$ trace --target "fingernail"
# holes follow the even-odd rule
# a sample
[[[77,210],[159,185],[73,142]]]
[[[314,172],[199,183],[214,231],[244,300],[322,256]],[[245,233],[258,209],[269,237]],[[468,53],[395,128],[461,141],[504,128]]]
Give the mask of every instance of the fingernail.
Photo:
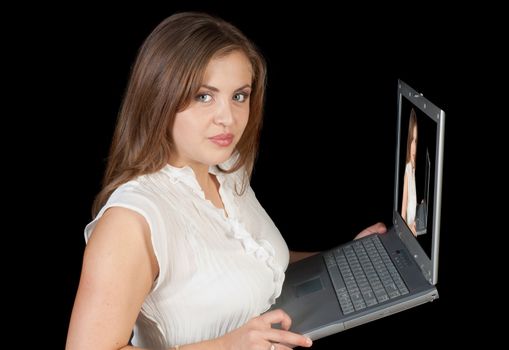
[[[306,342],[308,346],[311,346],[312,344],[312,340],[308,337],[307,336]]]

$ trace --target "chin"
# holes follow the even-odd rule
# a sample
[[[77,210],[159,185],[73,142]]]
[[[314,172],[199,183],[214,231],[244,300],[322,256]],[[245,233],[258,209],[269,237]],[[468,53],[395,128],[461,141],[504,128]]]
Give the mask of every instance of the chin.
[[[232,150],[220,152],[220,153],[213,155],[210,156],[207,163],[210,165],[217,165],[226,162],[231,157],[233,153],[233,148]]]

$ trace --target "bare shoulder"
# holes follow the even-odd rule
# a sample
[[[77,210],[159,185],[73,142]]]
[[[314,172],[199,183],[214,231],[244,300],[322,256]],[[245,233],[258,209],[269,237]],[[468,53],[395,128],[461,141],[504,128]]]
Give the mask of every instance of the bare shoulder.
[[[133,210],[121,207],[112,207],[107,209],[103,215],[98,221],[98,223],[94,231],[99,230],[115,230],[120,228],[125,229],[130,228],[129,232],[130,231],[148,232],[149,230],[148,224],[143,216]]]
[[[91,236],[89,244],[93,244],[94,242],[105,240],[120,240],[126,242],[133,241],[137,241],[150,238],[149,226],[144,217],[132,210],[120,207],[113,207],[108,209],[98,221],[96,226]]]
[[[150,240],[149,227],[143,216],[131,210],[117,207],[113,207],[107,210],[97,223],[88,242],[85,252],[81,277],[69,328],[68,343],[82,344],[81,349],[113,348],[113,344],[127,343],[137,316],[143,303],[151,288],[158,272],[158,268]]]
[[[112,207],[107,210],[99,220],[89,240],[85,253],[85,258],[90,257],[93,259],[111,259],[125,263],[129,261],[135,264],[143,261],[149,261],[153,269],[157,266],[151,242],[149,225],[143,216],[132,210],[120,207]]]

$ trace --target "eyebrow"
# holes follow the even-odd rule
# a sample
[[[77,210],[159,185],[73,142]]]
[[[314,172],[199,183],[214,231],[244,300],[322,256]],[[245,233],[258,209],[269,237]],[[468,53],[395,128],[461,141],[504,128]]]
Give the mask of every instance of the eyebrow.
[[[202,87],[200,88],[204,88],[217,92],[219,92],[219,89],[213,86],[208,85],[204,84],[200,86]],[[238,91],[246,88],[250,88],[252,87],[248,84],[246,84],[236,89],[235,91]]]

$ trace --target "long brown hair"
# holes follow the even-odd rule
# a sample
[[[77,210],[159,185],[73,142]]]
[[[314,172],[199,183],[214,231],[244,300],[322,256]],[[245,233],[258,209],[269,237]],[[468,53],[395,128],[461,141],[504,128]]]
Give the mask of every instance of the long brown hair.
[[[146,39],[140,49],[134,65],[118,117],[101,190],[94,201],[92,212],[94,218],[113,191],[121,185],[141,175],[155,172],[166,166],[173,148],[172,131],[176,113],[186,108],[202,83],[204,72],[211,59],[238,50],[244,53],[251,62],[253,74],[250,101],[250,114],[244,133],[236,146],[237,160],[231,168],[220,170],[230,173],[244,166],[247,172],[241,192],[244,191],[252,171],[259,143],[259,135],[261,127],[266,80],[266,62],[253,43],[239,30],[231,24],[221,19],[202,13],[186,12],[172,15],[161,22]]]
[[[409,125],[407,139],[406,161],[406,163],[410,162],[411,156],[411,145],[413,138],[413,131],[417,126],[417,118],[415,110],[412,107],[410,114],[409,121]]]

